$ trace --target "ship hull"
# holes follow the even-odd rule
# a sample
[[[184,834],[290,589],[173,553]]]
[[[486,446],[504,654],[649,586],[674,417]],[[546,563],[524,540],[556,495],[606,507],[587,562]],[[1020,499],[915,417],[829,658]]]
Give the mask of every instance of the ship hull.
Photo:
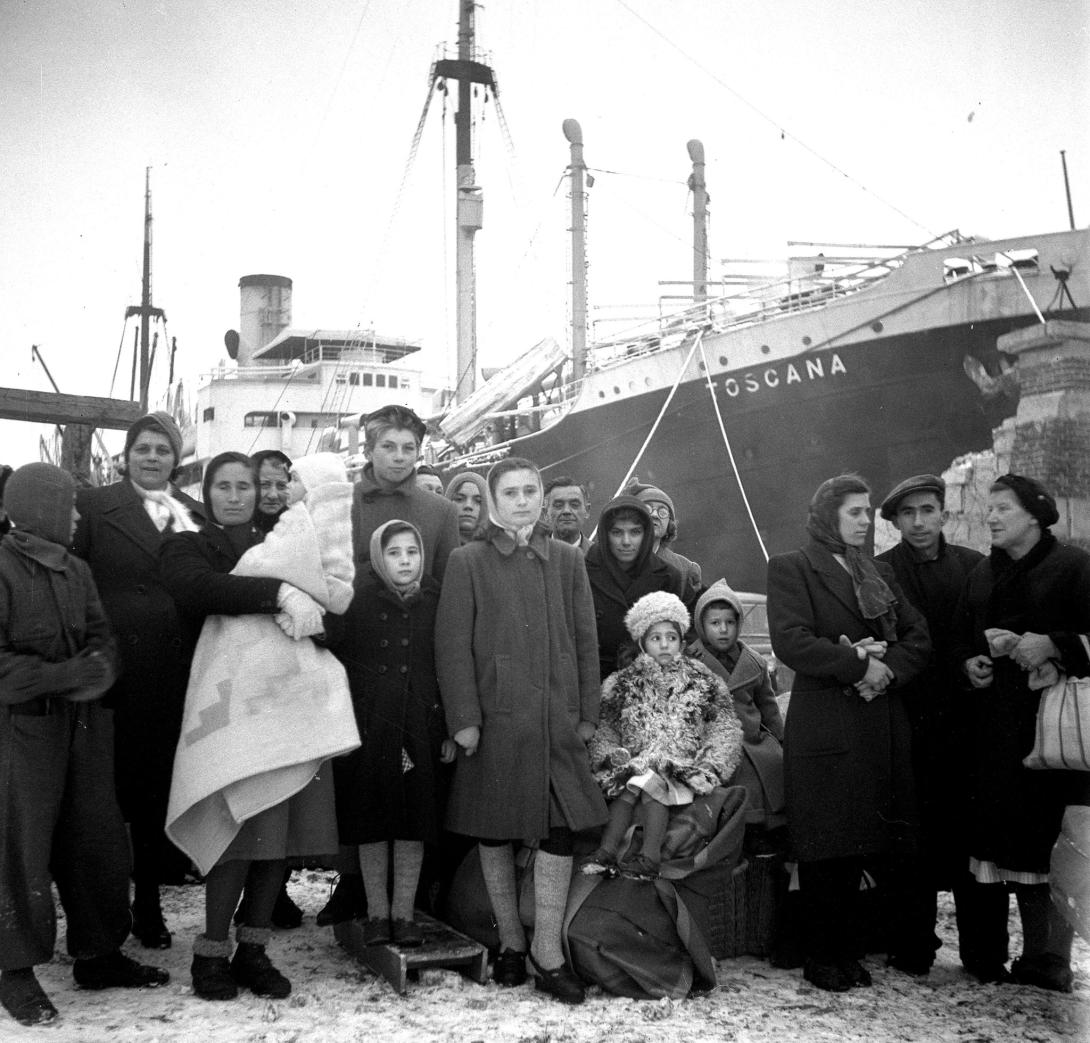
[[[723,576],[737,589],[764,592],[766,568],[761,542],[769,555],[792,550],[803,540],[808,500],[821,481],[840,472],[857,471],[871,483],[875,504],[898,481],[917,472],[941,473],[959,455],[992,447],[992,429],[1016,410],[1017,398],[1007,394],[986,398],[964,371],[964,358],[971,353],[993,373],[1000,371],[996,338],[1032,320],[1010,319],[920,331],[801,355],[742,371],[717,374],[713,379],[716,399],[741,481],[736,480],[706,379],[682,383],[634,470],[641,480],[665,488],[677,507],[679,535],[675,548],[701,564],[707,581]],[[546,478],[565,473],[588,485],[593,516],[614,494],[632,465],[669,392],[664,388],[573,411],[549,429],[519,439],[510,451],[538,462]],[[747,499],[760,539],[747,511]]]

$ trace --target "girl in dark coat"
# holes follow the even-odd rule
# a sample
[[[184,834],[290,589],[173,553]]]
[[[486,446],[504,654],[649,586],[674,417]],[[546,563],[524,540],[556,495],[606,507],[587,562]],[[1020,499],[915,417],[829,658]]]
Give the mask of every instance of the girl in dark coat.
[[[677,569],[659,559],[653,552],[653,522],[647,505],[633,495],[621,495],[609,502],[603,510],[598,523],[596,540],[586,553],[586,570],[593,596],[599,650],[600,680],[604,680],[618,668],[618,650],[631,644],[624,622],[625,613],[643,596],[654,591],[665,591],[679,597],[691,609],[695,591],[688,587]]]
[[[785,730],[785,783],[789,838],[797,862],[804,917],[805,977],[820,988],[837,991],[871,983],[869,974],[858,961],[858,894],[865,857],[892,854],[903,868],[914,840],[909,726],[897,688],[912,679],[925,665],[931,648],[925,621],[903,598],[888,565],[877,563],[862,550],[870,525],[869,487],[857,475],[844,475],[823,482],[810,502],[808,528],[811,540],[803,549],[771,558],[768,567],[768,610],[771,639],[776,655],[796,672]],[[917,941],[898,935],[890,944],[894,958]]]
[[[173,754],[179,737],[188,673],[188,656],[183,644],[183,625],[172,596],[161,581],[158,564],[159,549],[171,533],[197,530],[201,507],[170,484],[180,461],[182,441],[179,429],[167,412],[155,412],[138,419],[126,433],[123,480],[108,486],[81,490],[76,497],[80,516],[72,551],[89,564],[118,645],[121,661],[120,676],[103,703],[115,711],[115,772],[119,802],[130,827],[133,851],[133,933],[146,948],[168,948],[172,941],[161,914],[159,887],[164,878],[180,874],[186,862],[163,836]]]
[[[367,945],[390,941],[403,946],[420,945],[423,935],[413,920],[413,907],[426,842],[434,846],[440,841],[442,798],[438,764],[454,761],[455,746],[446,733],[435,670],[434,627],[440,585],[424,571],[422,540],[414,525],[395,519],[376,528],[370,542],[371,573],[358,578],[353,602],[328,643],[346,668],[362,745],[358,750],[333,762],[340,844],[358,846],[369,916],[362,926]],[[387,879],[390,841],[393,845],[394,880],[392,904]]]
[[[988,521],[992,536],[992,554],[973,569],[955,615],[955,656],[971,685],[970,808],[967,825],[970,870],[976,883],[969,885],[965,912],[958,906],[960,948],[966,969],[983,981],[1010,980],[1060,991],[1072,991],[1070,956],[1073,932],[1050,901],[1048,879],[1051,850],[1059,834],[1065,805],[1087,803],[1086,773],[1027,769],[1021,762],[1033,747],[1041,691],[1030,687],[1028,671],[1052,662],[1068,676],[1088,676],[1090,663],[1078,635],[1090,632],[1090,554],[1057,541],[1048,528],[1059,519],[1054,500],[1036,480],[1009,474],[998,478],[989,492]],[[1023,953],[1006,972],[1008,887],[1016,894],[1023,927]],[[986,631],[993,628],[1014,633],[1019,639],[1009,654],[990,653]]]
[[[538,469],[528,460],[508,458],[495,465],[488,474],[490,529],[485,537],[452,551],[444,578],[436,624],[436,659],[448,728],[459,748],[447,814],[448,829],[478,839],[482,869],[499,932],[501,949],[493,974],[499,985],[515,986],[525,981],[527,947],[516,898],[513,840],[540,840],[535,862],[535,927],[530,957],[538,975],[536,987],[567,1003],[583,1002],[584,987],[567,966],[561,947],[561,932],[572,867],[573,832],[598,826],[606,820],[606,806],[589,769],[586,747],[598,721],[599,698],[593,604],[580,550],[551,538],[541,521],[542,487]]]

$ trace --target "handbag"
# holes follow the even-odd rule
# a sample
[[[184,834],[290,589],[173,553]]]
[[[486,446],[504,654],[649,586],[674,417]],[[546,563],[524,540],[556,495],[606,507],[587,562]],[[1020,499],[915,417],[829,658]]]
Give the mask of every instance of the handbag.
[[[1060,769],[1090,771],[1090,678],[1062,677],[1043,691],[1038,708],[1034,747],[1022,762],[1028,769]],[[1084,634],[1079,638],[1090,657],[1090,644]]]

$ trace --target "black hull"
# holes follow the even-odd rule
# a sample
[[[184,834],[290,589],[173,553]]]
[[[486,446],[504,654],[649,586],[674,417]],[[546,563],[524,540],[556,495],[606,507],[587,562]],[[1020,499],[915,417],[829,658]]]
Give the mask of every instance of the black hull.
[[[992,447],[992,429],[1016,410],[1017,399],[1006,395],[987,400],[964,372],[963,359],[970,353],[998,372],[997,337],[1033,320],[1010,319],[925,331],[795,357],[752,370],[716,377],[716,393],[741,480],[769,555],[797,548],[803,538],[807,504],[820,481],[847,470],[861,473],[873,487],[875,503],[900,479],[919,472],[941,473],[959,455]],[[765,591],[765,562],[726,452],[706,382],[682,383],[635,473],[668,491],[677,506],[679,526],[678,550],[701,563],[707,582],[723,575],[736,590]],[[571,413],[552,428],[519,440],[510,451],[536,460],[547,476],[567,473],[589,485],[593,517],[618,488],[666,399],[666,389],[604,402],[596,408]]]

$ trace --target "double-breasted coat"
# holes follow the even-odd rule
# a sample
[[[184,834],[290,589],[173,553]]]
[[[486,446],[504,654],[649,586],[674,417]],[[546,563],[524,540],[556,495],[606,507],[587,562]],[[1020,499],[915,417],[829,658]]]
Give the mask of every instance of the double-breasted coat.
[[[812,540],[804,549],[771,558],[768,567],[768,612],[771,640],[776,655],[796,672],[785,730],[785,785],[789,833],[795,859],[809,861],[874,854],[914,839],[915,821],[908,717],[897,689],[923,670],[931,650],[926,622],[903,596],[888,565],[876,563],[879,573],[896,596],[897,640],[889,645],[884,661],[896,678],[887,691],[866,702],[852,686],[866,674],[866,664],[854,650],[838,643],[842,634],[852,641],[881,636],[877,621],[867,621],[859,609],[850,574],[827,549]]]
[[[360,748],[333,761],[340,843],[352,845],[399,839],[439,842],[445,779],[439,767],[439,754],[446,730],[435,667],[434,630],[440,585],[429,576],[423,577],[419,591],[403,600],[368,569],[362,576],[357,573],[356,594],[343,617],[327,617],[327,644],[345,667],[361,739]],[[406,767],[403,751],[413,766]]]
[[[174,599],[161,580],[158,555],[165,538],[146,512],[142,500],[127,478],[109,486],[82,490],[76,495],[79,520],[73,542],[73,552],[89,564],[106,614],[116,638],[121,664],[119,678],[105,700],[115,711],[116,773],[119,800],[127,818],[165,811],[169,793],[171,764],[181,725],[189,666],[189,650],[185,646],[182,623]],[[201,506],[183,494],[170,490],[173,497],[201,520]]]
[[[475,725],[481,728],[479,748],[471,758],[459,751],[448,804],[447,825],[454,832],[491,840],[546,838],[552,825],[581,830],[601,824],[607,817],[605,803],[590,772],[587,751],[576,730],[579,722],[598,723],[600,695],[594,610],[582,554],[574,547],[548,538],[548,529],[538,524],[527,545],[520,546],[504,531],[491,526],[486,537],[452,551],[443,581],[436,624],[436,662],[449,734]]]

